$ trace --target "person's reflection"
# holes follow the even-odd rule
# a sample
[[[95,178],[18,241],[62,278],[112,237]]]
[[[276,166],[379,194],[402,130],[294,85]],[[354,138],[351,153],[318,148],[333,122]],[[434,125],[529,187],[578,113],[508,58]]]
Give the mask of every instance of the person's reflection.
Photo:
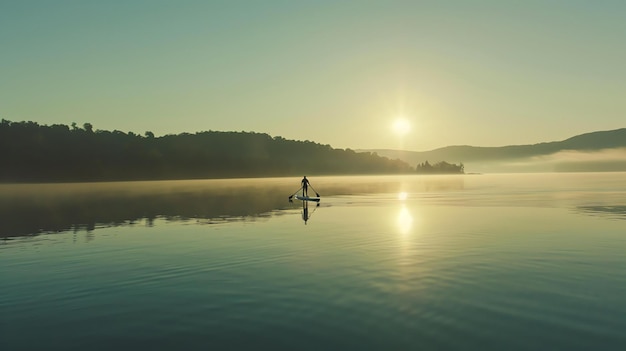
[[[309,212],[308,204],[309,202],[304,200],[303,202],[302,200],[302,218],[306,226],[307,222],[310,218],[313,213],[320,204],[318,202],[312,212]]]
[[[308,205],[308,201],[304,201],[303,199],[302,203],[303,205],[302,218],[304,221],[305,225],[306,225],[309,218]]]

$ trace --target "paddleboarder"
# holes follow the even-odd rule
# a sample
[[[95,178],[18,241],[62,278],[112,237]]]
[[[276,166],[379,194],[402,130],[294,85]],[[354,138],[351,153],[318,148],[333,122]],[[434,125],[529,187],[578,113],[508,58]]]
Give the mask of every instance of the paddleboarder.
[[[311,185],[305,175],[301,182],[303,192],[303,196],[305,197],[308,196],[308,185]]]
[[[320,200],[320,196],[318,192],[312,187],[308,179],[307,179],[305,175],[301,181],[301,188],[299,189],[293,194],[289,196],[289,201],[292,202],[292,198],[295,196],[297,200],[310,201],[314,201],[319,202]],[[308,196],[308,190],[309,186],[315,193],[316,197],[310,198]],[[300,191],[301,189],[302,191],[302,196],[298,195],[297,195]]]

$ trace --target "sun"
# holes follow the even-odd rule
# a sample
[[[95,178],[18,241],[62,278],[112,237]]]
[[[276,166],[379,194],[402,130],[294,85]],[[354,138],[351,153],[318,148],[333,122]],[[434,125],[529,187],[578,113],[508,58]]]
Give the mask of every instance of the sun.
[[[396,134],[400,135],[401,136],[408,134],[410,132],[411,126],[409,120],[403,117],[398,117],[393,123],[392,128]]]

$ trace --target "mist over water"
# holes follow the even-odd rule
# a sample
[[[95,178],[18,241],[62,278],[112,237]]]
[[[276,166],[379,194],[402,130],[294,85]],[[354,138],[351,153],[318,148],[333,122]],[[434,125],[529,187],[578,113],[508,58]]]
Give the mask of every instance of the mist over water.
[[[299,178],[251,178],[247,179],[132,182],[46,184],[0,184],[0,211],[4,225],[0,230],[0,236],[12,236],[73,229],[93,229],[97,226],[110,226],[123,225],[145,219],[150,223],[157,218],[165,218],[171,221],[188,219],[235,220],[265,216],[290,207],[286,199],[299,188]],[[457,177],[423,178],[415,182],[406,182],[410,177],[393,177],[352,176],[348,177],[318,177],[312,186],[322,189],[323,196],[348,195],[415,190],[424,192],[463,188],[463,180]]]
[[[428,349],[553,350],[622,349],[626,342],[623,332],[626,327],[626,257],[626,173],[573,173],[443,176],[309,177],[313,188],[323,197],[319,207],[309,203],[305,225],[303,202],[288,203],[288,197],[300,187],[300,178],[287,178],[74,184],[0,185],[1,234],[0,269],[3,285],[0,291],[0,349],[12,350],[198,349],[208,346],[218,349]]]
[[[466,167],[471,172],[553,172],[626,172],[626,148],[612,148],[608,149],[583,151],[577,150],[567,150],[547,155],[505,160],[493,161],[467,162]]]

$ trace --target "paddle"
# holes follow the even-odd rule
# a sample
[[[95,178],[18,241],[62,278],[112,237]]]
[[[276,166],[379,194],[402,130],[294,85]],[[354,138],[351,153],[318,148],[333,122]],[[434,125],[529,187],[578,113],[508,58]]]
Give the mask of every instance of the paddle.
[[[309,182],[309,187],[314,191],[317,197],[320,197],[319,193],[310,185],[310,184]]]
[[[298,190],[291,195],[289,197],[289,201],[291,201],[294,195],[295,196],[302,188],[301,186]]]

